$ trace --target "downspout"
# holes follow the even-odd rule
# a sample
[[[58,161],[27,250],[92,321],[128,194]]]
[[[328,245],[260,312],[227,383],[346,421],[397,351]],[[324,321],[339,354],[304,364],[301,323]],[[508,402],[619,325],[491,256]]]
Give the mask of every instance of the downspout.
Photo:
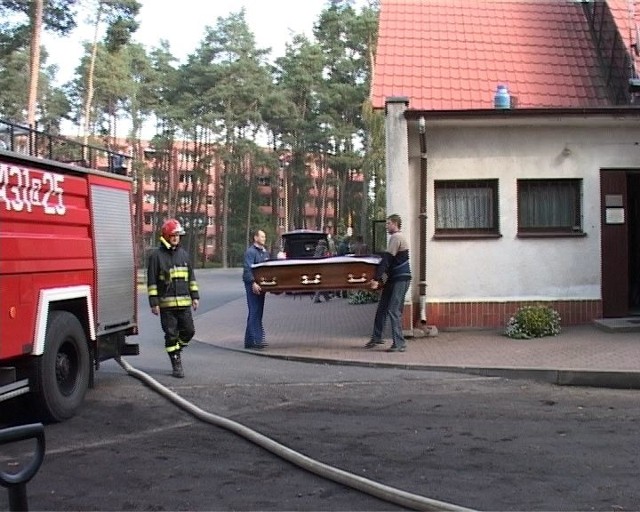
[[[427,324],[427,295],[426,290],[427,286],[426,277],[427,253],[427,208],[427,155],[426,132],[426,121],[423,115],[419,119],[420,160],[420,181],[419,204],[419,218],[420,222],[419,237],[419,305],[420,323],[425,329]]]

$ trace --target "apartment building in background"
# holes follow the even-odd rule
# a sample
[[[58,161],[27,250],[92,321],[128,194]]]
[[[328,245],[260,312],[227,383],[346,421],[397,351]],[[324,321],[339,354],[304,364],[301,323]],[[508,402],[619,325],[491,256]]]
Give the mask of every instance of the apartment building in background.
[[[183,223],[188,235],[195,230],[200,241],[198,245],[199,260],[212,261],[220,256],[223,242],[222,231],[223,216],[222,205],[224,164],[213,146],[198,163],[194,158],[194,152],[189,143],[180,143],[162,154],[148,141],[142,141],[138,153],[143,155],[142,164],[128,171],[134,179],[134,226],[140,225],[145,252],[156,245],[160,225],[169,215],[174,216]],[[319,155],[309,155],[305,161],[307,190],[304,204],[300,204],[300,194],[293,188],[290,167],[290,155],[280,155],[278,168],[275,172],[265,167],[253,168],[247,164],[246,170],[255,182],[257,195],[252,198],[252,204],[263,214],[271,218],[273,226],[277,226],[275,244],[282,233],[299,228],[328,231],[336,235],[336,219],[339,212],[337,203],[340,186],[336,184],[334,171],[328,167],[325,156]],[[352,170],[346,177],[345,193],[351,196],[362,193],[363,174]],[[205,169],[199,181],[196,177],[198,167]],[[355,212],[347,212],[347,218],[355,217]]]

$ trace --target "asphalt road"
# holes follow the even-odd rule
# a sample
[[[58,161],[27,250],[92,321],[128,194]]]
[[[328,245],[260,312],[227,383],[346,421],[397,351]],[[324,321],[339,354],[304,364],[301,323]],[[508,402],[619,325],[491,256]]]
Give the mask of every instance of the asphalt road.
[[[540,383],[411,370],[324,365],[274,360],[194,342],[184,357],[187,379],[171,379],[168,360],[152,326],[146,326],[141,355],[126,360],[204,410],[246,426],[316,460],[408,492],[478,510],[637,510],[640,503],[638,440],[640,409],[637,391],[560,387]],[[114,362],[108,362],[97,372],[97,387],[90,391],[80,415],[64,423],[46,426],[47,453],[42,468],[26,488],[31,510],[402,510],[398,506],[309,473],[228,430],[199,421],[130,375]],[[27,442],[0,447],[0,471],[16,467],[13,462],[26,459],[32,446]],[[226,279],[215,273],[210,277],[223,295]],[[7,494],[0,491],[0,510],[8,510]],[[237,275],[228,279],[229,287],[238,286]]]

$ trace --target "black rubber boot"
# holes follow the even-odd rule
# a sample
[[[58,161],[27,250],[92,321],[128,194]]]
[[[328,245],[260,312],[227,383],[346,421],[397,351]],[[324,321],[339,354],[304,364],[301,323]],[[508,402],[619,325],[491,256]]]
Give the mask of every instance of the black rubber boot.
[[[179,351],[176,351],[169,354],[172,366],[172,376],[176,378],[184,378],[184,373],[181,361],[181,356]]]

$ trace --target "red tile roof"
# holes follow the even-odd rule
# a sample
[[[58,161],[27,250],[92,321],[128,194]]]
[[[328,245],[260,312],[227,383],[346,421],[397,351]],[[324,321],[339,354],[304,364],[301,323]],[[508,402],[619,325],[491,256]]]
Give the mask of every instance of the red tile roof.
[[[571,0],[380,0],[379,34],[371,93],[374,107],[382,109],[386,97],[409,97],[409,108],[413,110],[457,110],[493,108],[493,97],[497,84],[505,84],[520,108],[577,108],[611,106],[604,77],[583,5]],[[623,41],[629,47],[629,27],[640,24],[640,6],[630,15],[639,0],[606,0],[619,27]]]
[[[628,46],[637,41],[638,34],[634,32],[640,29],[640,0],[605,0],[615,20],[621,35],[623,39]]]

